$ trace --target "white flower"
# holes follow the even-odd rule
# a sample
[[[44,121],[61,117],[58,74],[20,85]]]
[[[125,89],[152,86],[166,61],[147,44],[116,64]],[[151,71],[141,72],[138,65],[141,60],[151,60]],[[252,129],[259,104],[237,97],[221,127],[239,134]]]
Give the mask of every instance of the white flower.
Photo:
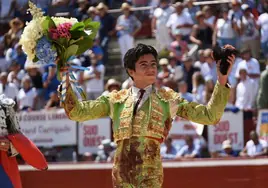
[[[71,23],[73,25],[79,21],[75,18],[71,18],[59,17],[52,17],[52,19],[54,22],[56,26],[57,26],[64,23]]]
[[[36,53],[35,52],[36,42],[42,37],[44,33],[43,34],[42,22],[44,21],[45,17],[38,17],[40,18],[36,18],[31,21],[27,23],[21,36],[20,43],[22,46],[23,51],[25,52],[30,60],[33,60],[35,56]]]

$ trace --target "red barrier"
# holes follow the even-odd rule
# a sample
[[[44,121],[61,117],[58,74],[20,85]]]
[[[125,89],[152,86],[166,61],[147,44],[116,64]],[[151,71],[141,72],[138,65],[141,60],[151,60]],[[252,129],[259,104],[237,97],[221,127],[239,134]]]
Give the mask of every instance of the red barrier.
[[[251,159],[217,160],[199,160],[179,162],[163,162],[164,170],[164,188],[267,188],[268,170],[268,161],[266,157],[261,159]],[[111,170],[112,164],[84,164],[79,163],[77,164],[54,164],[49,166],[49,170],[47,172],[43,172],[32,170],[32,168],[27,166],[20,166],[23,185],[26,188],[77,188],[75,187],[84,188],[112,188],[111,175]]]

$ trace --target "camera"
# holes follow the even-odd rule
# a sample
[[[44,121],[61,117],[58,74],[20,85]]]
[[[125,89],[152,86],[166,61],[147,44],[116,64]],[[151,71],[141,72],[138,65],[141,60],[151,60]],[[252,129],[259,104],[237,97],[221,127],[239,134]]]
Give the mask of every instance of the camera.
[[[234,48],[231,48],[226,45],[225,48],[217,46],[213,48],[213,52],[212,54],[214,59],[217,63],[221,60],[220,68],[220,72],[224,75],[226,75],[230,65],[227,60],[228,60],[228,57],[233,55],[237,56],[238,55],[238,51]]]

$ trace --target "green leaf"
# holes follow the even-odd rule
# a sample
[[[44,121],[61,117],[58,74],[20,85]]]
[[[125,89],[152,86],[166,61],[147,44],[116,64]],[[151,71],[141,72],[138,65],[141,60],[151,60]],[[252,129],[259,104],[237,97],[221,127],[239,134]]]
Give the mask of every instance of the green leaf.
[[[90,30],[91,32],[91,34],[89,35],[93,40],[95,38],[98,32],[100,25],[100,23],[98,22],[90,22],[87,26],[86,24],[85,30]]]
[[[79,23],[75,23],[71,28],[70,31],[83,31],[85,27],[85,24],[82,22],[77,22]]]
[[[72,45],[68,47],[65,52],[64,55],[65,62],[72,56],[76,55],[79,47],[77,46],[79,45]]]
[[[76,40],[83,36],[83,37],[87,37],[88,35],[83,31],[76,30],[74,31],[70,31],[71,35],[71,38],[75,40]]]
[[[42,23],[42,26],[43,30],[47,31],[52,28],[56,28],[56,26],[53,20],[48,16],[47,15],[45,19]]]
[[[93,40],[88,36],[86,37],[84,37],[84,39],[77,42],[76,41],[76,45],[78,45],[78,49],[76,53],[76,55],[79,55],[83,53],[87,50],[91,48],[92,48],[93,44]]]
[[[60,38],[56,41],[64,47],[67,48],[68,46],[68,39],[66,38]]]
[[[83,36],[79,38],[75,40],[76,39],[71,39],[69,43],[70,45],[74,44],[79,41],[82,40],[83,40]]]
[[[86,25],[85,26],[92,22],[92,20],[93,19],[89,18],[85,20],[82,22]]]
[[[38,59],[36,55],[33,60],[33,62],[36,62],[40,60]]]
[[[93,22],[88,22],[85,26],[86,31],[88,29],[86,28],[97,29],[98,30],[100,26],[100,22],[95,22],[91,21]]]

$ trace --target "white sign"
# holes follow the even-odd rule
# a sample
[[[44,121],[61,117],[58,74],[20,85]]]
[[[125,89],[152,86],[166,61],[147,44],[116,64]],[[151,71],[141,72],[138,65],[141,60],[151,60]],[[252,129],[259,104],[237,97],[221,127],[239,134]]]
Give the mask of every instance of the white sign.
[[[188,135],[192,136],[194,139],[194,141],[200,143],[200,134],[201,136],[204,128],[204,125],[195,123],[187,120],[185,120],[179,117],[178,117],[173,121],[171,131],[170,129],[169,136],[173,139],[173,143],[177,149],[181,148],[185,143],[185,136]]]
[[[259,135],[260,138],[264,140],[268,141],[268,110],[259,110],[258,117],[258,119],[257,130],[256,130]]]
[[[231,140],[233,149],[235,150],[239,150],[243,149],[244,141],[243,117],[243,112],[239,111],[238,113],[229,112],[225,112],[222,117],[220,122],[215,126],[209,126],[208,129],[208,136],[209,150],[212,151],[218,151],[222,150],[222,142],[228,139]]]
[[[25,136],[32,140],[37,146],[49,147],[56,146],[75,145],[77,142],[76,135],[76,122],[69,120],[65,113],[63,109],[58,110],[45,111],[31,112],[23,112],[18,114],[18,116],[20,123],[21,130]]]
[[[95,153],[98,151],[98,147],[101,143],[102,140],[106,139],[110,139],[111,135],[111,122],[110,118],[101,118],[103,119],[92,120],[81,123],[80,124],[78,130],[78,139],[79,137],[78,146],[78,150],[79,154],[82,154],[86,152],[90,152]]]

